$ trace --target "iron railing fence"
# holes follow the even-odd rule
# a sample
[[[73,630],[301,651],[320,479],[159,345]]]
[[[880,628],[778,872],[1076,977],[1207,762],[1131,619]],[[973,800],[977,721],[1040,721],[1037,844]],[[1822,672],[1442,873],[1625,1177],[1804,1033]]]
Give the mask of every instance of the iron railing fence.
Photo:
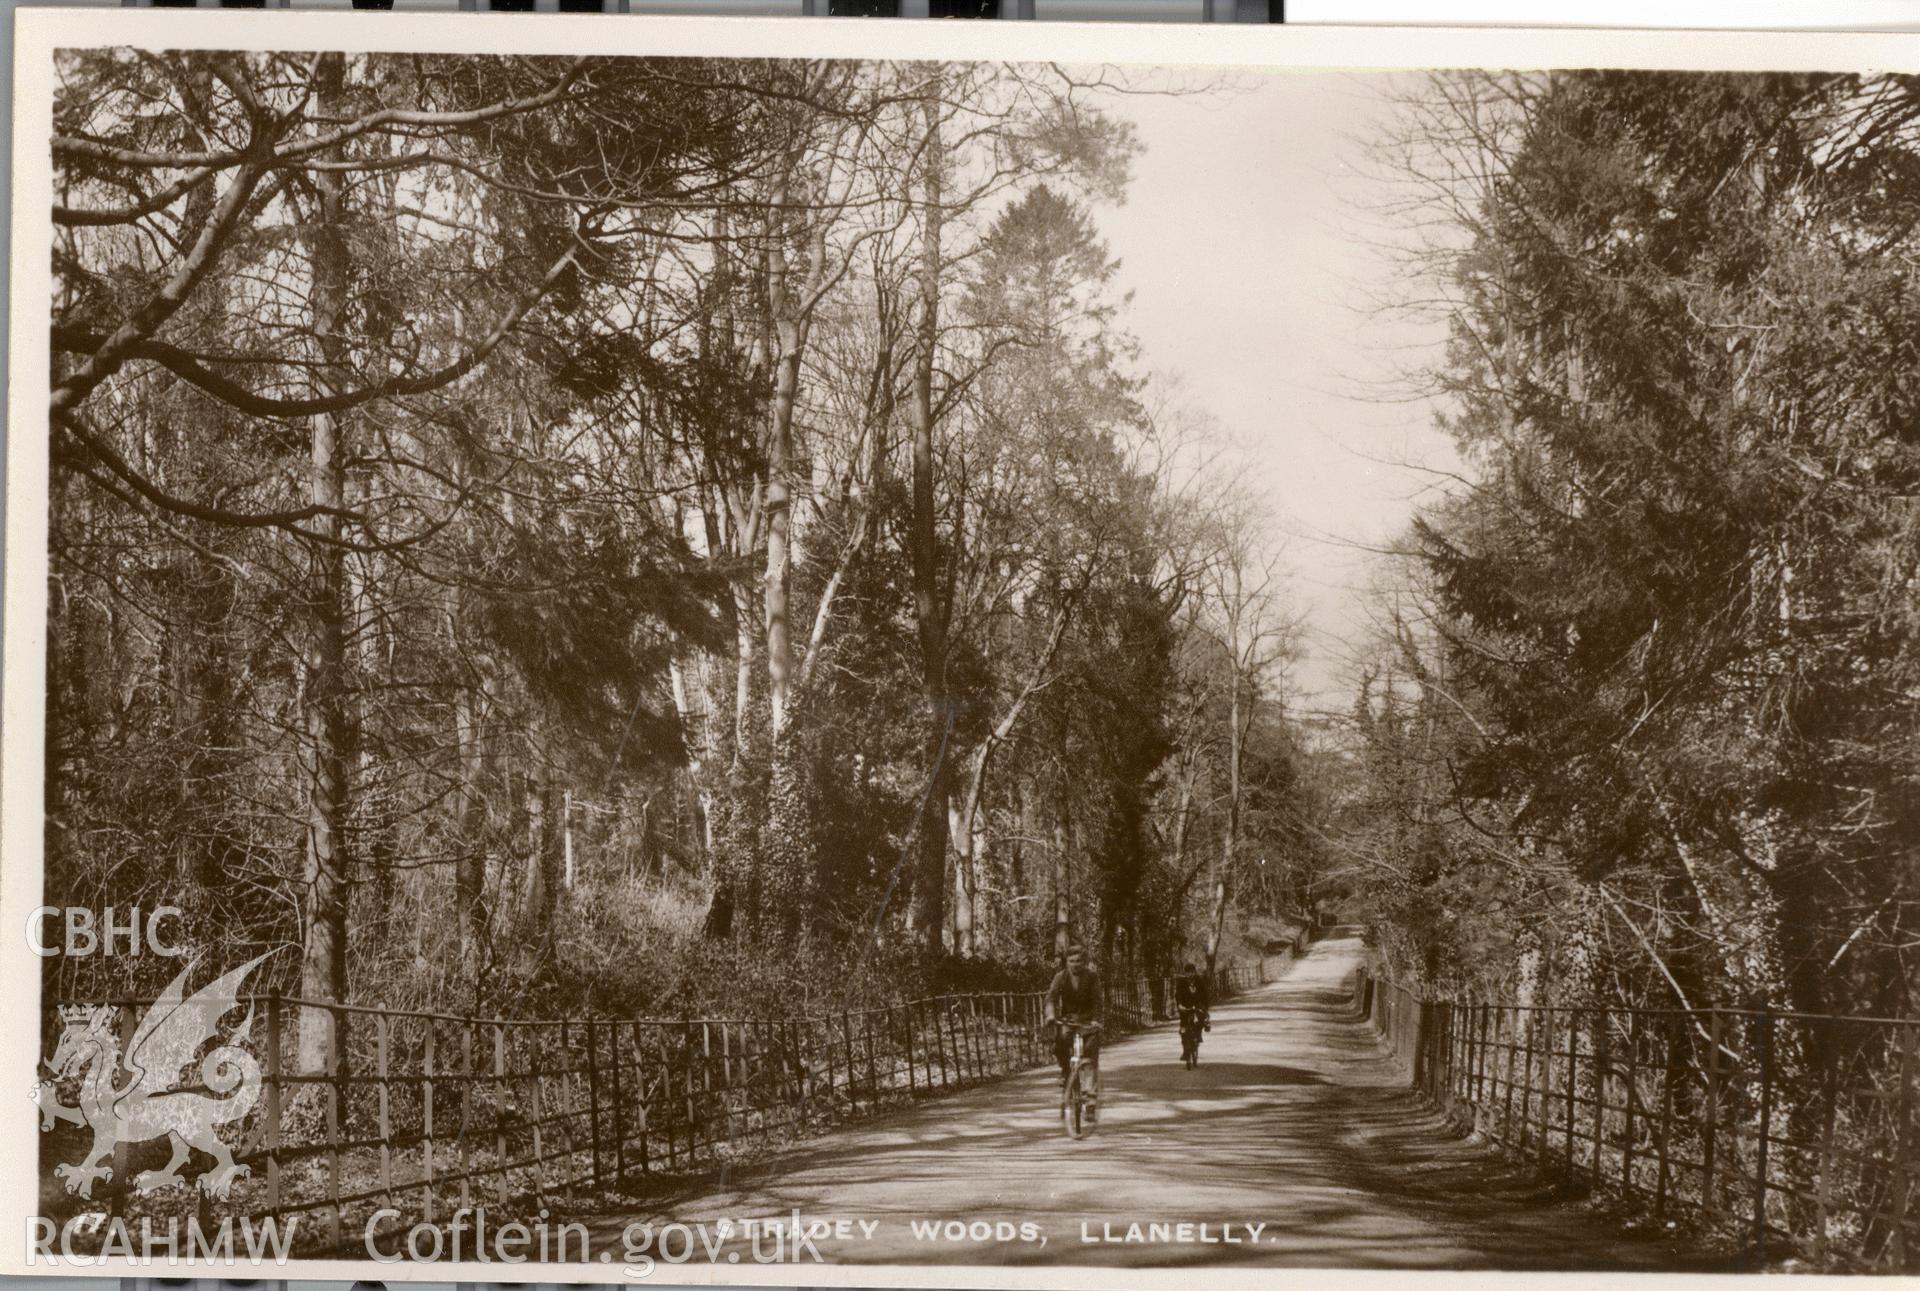
[[[1501,1147],[1647,1204],[1657,1218],[1681,1214],[1741,1232],[1754,1258],[1797,1249],[1819,1265],[1906,1272],[1920,1268],[1920,1205],[1916,1205],[1916,1086],[1920,1084],[1920,1020],[1815,1015],[1766,1009],[1663,1009],[1433,1000],[1362,970],[1358,988],[1363,1012],[1410,1068],[1413,1084]]]
[[[865,1114],[904,1100],[966,1086],[1049,1062],[1052,1049],[1041,1027],[1044,992],[955,993],[878,1007],[786,1018],[576,1019],[485,1018],[312,1001],[272,992],[238,1001],[253,1008],[261,1084],[257,1105],[227,1138],[237,1143],[233,1159],[248,1170],[225,1199],[198,1198],[201,1219],[295,1217],[301,1244],[332,1248],[359,1242],[377,1210],[399,1214],[381,1228],[445,1221],[456,1208],[484,1205],[510,1213],[576,1190],[632,1187],[642,1175],[685,1171],[821,1120]],[[1172,1015],[1173,977],[1108,985],[1107,1026],[1115,1034],[1138,1031]],[[133,1187],[131,1144],[121,1143],[85,1207],[131,1218],[153,1204]],[[1254,988],[1306,945],[1303,931],[1284,954],[1219,969],[1213,985],[1217,1000]],[[300,1070],[295,1059],[301,1026],[329,1013],[339,1041],[320,1070]],[[84,1152],[85,1127],[43,1139],[44,1173]],[[108,1000],[117,1007],[123,1048],[148,1000]],[[43,1039],[51,1049],[60,1013],[48,1004]],[[48,1214],[60,1204],[57,1186],[47,1184]],[[157,1142],[144,1149],[161,1165],[165,1149]],[[70,1078],[60,1089],[68,1105],[77,1097]],[[201,1089],[192,1068],[181,1089]]]

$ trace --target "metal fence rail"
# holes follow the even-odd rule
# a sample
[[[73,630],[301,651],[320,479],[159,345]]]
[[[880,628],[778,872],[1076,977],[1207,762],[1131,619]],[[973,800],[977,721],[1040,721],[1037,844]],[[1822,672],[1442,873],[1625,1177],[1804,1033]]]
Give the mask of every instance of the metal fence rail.
[[[1404,986],[1362,972],[1359,988],[1364,1013],[1410,1068],[1415,1086],[1499,1145],[1585,1180],[1619,1189],[1661,1217],[1677,1211],[1743,1231],[1756,1258],[1793,1246],[1818,1263],[1901,1272],[1920,1268],[1920,1205],[1916,1205],[1916,1084],[1920,1082],[1920,1021],[1756,1010],[1541,1006],[1422,999]]]
[[[1031,1068],[1052,1058],[1042,1027],[1043,992],[952,994],[866,1009],[790,1018],[492,1019],[308,1001],[275,993],[240,999],[266,1021],[259,1043],[263,1087],[243,1127],[234,1159],[250,1171],[221,1203],[200,1202],[203,1216],[296,1217],[301,1247],[357,1244],[377,1210],[398,1212],[384,1227],[445,1220],[460,1206],[533,1207],[572,1190],[632,1187],[642,1176],[683,1171],[724,1158],[770,1136]],[[1132,1032],[1171,1016],[1174,979],[1157,977],[1107,987],[1109,1032]],[[300,1071],[294,1059],[301,1026],[325,1013],[340,1039],[321,1070]],[[1303,932],[1285,955],[1220,969],[1213,984],[1217,1000],[1258,986],[1272,965],[1305,947]],[[146,1204],[128,1186],[133,1173],[122,1144],[110,1183],[96,1190],[90,1204],[123,1215]],[[116,1000],[125,1032],[146,1001]]]

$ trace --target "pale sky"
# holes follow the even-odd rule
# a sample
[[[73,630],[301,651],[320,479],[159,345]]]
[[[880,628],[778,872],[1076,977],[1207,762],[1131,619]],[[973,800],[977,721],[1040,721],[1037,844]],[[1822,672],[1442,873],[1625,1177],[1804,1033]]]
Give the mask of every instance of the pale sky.
[[[1307,654],[1292,675],[1304,706],[1326,703],[1345,709],[1343,642],[1356,638],[1366,618],[1360,594],[1376,576],[1375,559],[1345,544],[1382,545],[1405,527],[1417,496],[1430,496],[1435,477],[1391,463],[1409,461],[1452,468],[1451,441],[1433,427],[1430,407],[1368,398],[1367,383],[1391,374],[1390,353],[1434,345],[1440,334],[1368,317],[1361,304],[1368,292],[1386,286],[1387,267],[1367,245],[1366,219],[1351,203],[1370,194],[1354,141],[1378,107],[1379,80],[1346,74],[1265,74],[1243,92],[1194,99],[1138,98],[1122,103],[1146,146],[1125,206],[1095,211],[1102,234],[1122,264],[1116,285],[1135,294],[1127,319],[1150,370],[1183,377],[1185,403],[1206,411],[1246,446],[1250,477],[1270,500],[1285,531],[1292,598],[1308,620]]]

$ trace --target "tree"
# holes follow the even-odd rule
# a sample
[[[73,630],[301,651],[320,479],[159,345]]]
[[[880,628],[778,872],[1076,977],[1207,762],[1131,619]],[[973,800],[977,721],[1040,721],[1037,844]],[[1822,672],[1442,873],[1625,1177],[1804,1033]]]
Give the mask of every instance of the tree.
[[[1282,616],[1278,601],[1278,561],[1259,547],[1263,537],[1257,514],[1244,499],[1223,508],[1215,565],[1208,582],[1205,618],[1197,618],[1193,626],[1226,656],[1220,683],[1225,691],[1225,803],[1221,842],[1211,880],[1211,908],[1205,940],[1206,967],[1212,973],[1217,958],[1240,851],[1245,797],[1244,763],[1248,739],[1261,697],[1263,677],[1288,657],[1294,626]]]
[[[579,144],[584,120],[560,121],[562,103],[641,92],[634,78],[611,66],[534,60],[394,60],[270,55],[144,60],[109,51],[71,55],[56,115],[62,238],[53,340],[61,361],[52,404],[56,459],[119,507],[150,508],[167,546],[269,583],[262,604],[295,607],[286,631],[298,736],[294,745],[251,749],[263,767],[287,756],[297,770],[303,874],[272,879],[300,893],[301,994],[316,1001],[348,998],[346,948],[356,865],[375,865],[381,886],[408,860],[389,853],[395,751],[429,777],[436,754],[376,715],[376,694],[423,689],[409,678],[378,679],[374,642],[389,637],[422,584],[450,585],[445,548],[497,480],[448,476],[437,464],[474,462],[478,378],[550,314],[578,298],[581,262],[609,210],[608,194],[551,187],[541,166]],[[674,191],[685,175],[666,139],[637,175],[599,174],[632,210]],[[458,861],[461,927],[476,937],[481,881],[471,837]],[[457,737],[466,804],[474,803],[478,745],[469,719]],[[301,1062],[322,1063],[331,1023],[316,1013],[302,1032]],[[516,137],[511,125],[543,114],[553,128]],[[199,442],[179,432],[190,417],[208,429]],[[265,711],[255,729],[281,729]]]
[[[1447,420],[1476,468],[1476,480],[1417,527],[1414,546],[1432,579],[1436,659],[1418,685],[1448,695],[1475,727],[1456,764],[1461,820],[1487,835],[1466,845],[1571,874],[1560,911],[1641,991],[1670,1000],[1782,998],[1803,1009],[1898,1007],[1910,988],[1892,945],[1913,874],[1885,848],[1912,821],[1913,775],[1899,749],[1911,720],[1912,619],[1887,594],[1910,576],[1910,392],[1901,361],[1913,321],[1887,257],[1911,238],[1913,89],[1900,78],[1560,74],[1508,100],[1501,175],[1482,188],[1466,241],[1451,259],[1455,336],[1441,374],[1456,409]]]

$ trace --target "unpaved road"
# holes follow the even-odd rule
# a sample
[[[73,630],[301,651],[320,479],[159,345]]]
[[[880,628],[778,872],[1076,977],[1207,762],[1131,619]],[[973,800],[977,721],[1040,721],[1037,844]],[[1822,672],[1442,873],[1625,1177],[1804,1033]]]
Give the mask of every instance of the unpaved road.
[[[648,1205],[644,1211],[592,1223],[594,1248],[619,1250],[628,1223],[716,1225],[722,1220],[799,1214],[812,1224],[845,1220],[851,1235],[813,1243],[828,1262],[868,1264],[1043,1264],[1180,1267],[1244,1264],[1366,1268],[1702,1269],[1714,1266],[1674,1245],[1627,1234],[1560,1198],[1536,1177],[1451,1134],[1406,1086],[1406,1077],[1354,1008],[1350,980],[1361,950],[1352,938],[1320,942],[1280,980],[1217,1010],[1196,1071],[1181,1067],[1175,1032],[1168,1026],[1112,1044],[1103,1053],[1101,1124],[1091,1138],[1070,1142],[1060,1130],[1053,1072],[1035,1071],[845,1128],[817,1144]],[[916,1236],[915,1221],[1031,1227],[958,1240]],[[1153,1230],[1153,1221],[1191,1227]]]

